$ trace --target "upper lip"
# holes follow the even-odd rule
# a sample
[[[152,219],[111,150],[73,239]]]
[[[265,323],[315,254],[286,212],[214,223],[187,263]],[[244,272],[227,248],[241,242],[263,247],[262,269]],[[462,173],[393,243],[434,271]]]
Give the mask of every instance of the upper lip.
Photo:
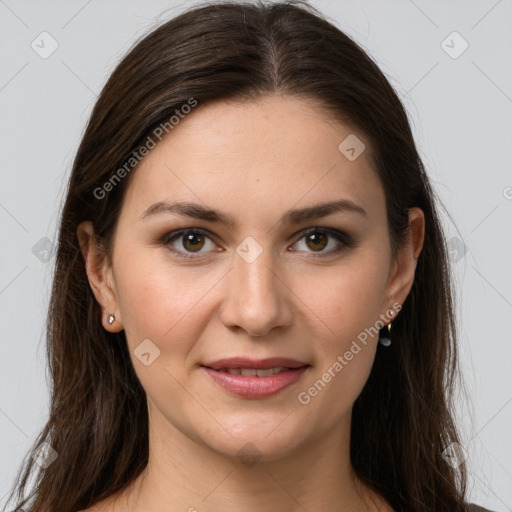
[[[288,358],[277,357],[257,360],[239,357],[235,357],[233,358],[227,358],[205,363],[202,365],[217,370],[219,369],[230,368],[234,369],[239,368],[266,369],[278,367],[297,368],[305,366],[309,366],[308,364]]]

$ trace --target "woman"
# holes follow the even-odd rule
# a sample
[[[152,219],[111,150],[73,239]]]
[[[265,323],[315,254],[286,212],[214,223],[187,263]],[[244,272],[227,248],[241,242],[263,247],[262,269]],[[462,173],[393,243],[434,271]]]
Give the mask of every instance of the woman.
[[[482,510],[466,503],[466,466],[452,414],[451,395],[457,368],[456,334],[447,253],[433,192],[418,155],[405,111],[384,75],[360,47],[308,5],[219,3],[195,8],[165,23],[141,40],[122,60],[99,96],[74,162],[62,218],[48,325],[48,353],[53,382],[50,417],[17,483],[18,506],[48,512],[187,511],[447,511]],[[27,481],[39,467],[34,493],[25,496]]]

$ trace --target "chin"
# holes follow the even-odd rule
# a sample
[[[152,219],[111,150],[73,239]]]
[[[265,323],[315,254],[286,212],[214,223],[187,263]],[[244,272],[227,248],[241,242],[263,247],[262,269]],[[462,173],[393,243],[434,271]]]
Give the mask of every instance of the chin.
[[[211,438],[202,441],[209,447],[221,455],[231,457],[236,459],[248,466],[254,465],[257,462],[268,462],[278,460],[286,457],[299,448],[301,441],[305,441],[306,435],[304,430],[300,429],[298,424],[296,429],[285,428],[282,426],[275,428],[279,423],[274,426],[275,430],[259,429],[254,427],[254,419],[245,428],[241,425],[236,429],[236,433],[229,429],[232,437],[224,431],[220,437],[216,436],[216,440]]]

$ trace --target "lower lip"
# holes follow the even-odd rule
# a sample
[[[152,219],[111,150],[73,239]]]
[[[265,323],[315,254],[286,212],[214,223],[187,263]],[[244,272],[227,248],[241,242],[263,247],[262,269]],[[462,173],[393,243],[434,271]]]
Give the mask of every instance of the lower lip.
[[[202,367],[213,380],[223,388],[235,395],[247,398],[262,398],[274,395],[298,381],[309,366],[303,366],[303,367],[291,369],[274,375],[264,377],[235,375],[220,371],[217,371],[207,367]]]

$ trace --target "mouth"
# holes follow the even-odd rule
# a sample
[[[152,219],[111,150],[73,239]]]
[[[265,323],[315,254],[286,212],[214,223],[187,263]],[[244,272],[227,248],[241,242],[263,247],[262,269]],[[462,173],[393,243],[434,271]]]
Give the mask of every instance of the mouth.
[[[278,359],[274,358],[262,361],[222,360],[200,366],[212,380],[224,390],[231,394],[239,397],[252,399],[269,397],[278,393],[299,381],[311,365],[292,360]]]
[[[310,365],[303,365],[305,366],[291,368],[289,367],[273,367],[264,369],[246,368],[225,368],[217,369],[209,368],[217,372],[221,372],[226,373],[232,375],[240,375],[244,377],[266,377],[279,374],[290,370],[294,370],[298,368],[303,368]]]
[[[216,370],[229,370],[233,369],[238,370],[250,370],[283,369],[293,369],[309,365],[307,363],[289,358],[279,357],[273,357],[259,360],[242,357],[232,357],[230,358],[225,358],[214,361],[204,363],[203,366]]]

